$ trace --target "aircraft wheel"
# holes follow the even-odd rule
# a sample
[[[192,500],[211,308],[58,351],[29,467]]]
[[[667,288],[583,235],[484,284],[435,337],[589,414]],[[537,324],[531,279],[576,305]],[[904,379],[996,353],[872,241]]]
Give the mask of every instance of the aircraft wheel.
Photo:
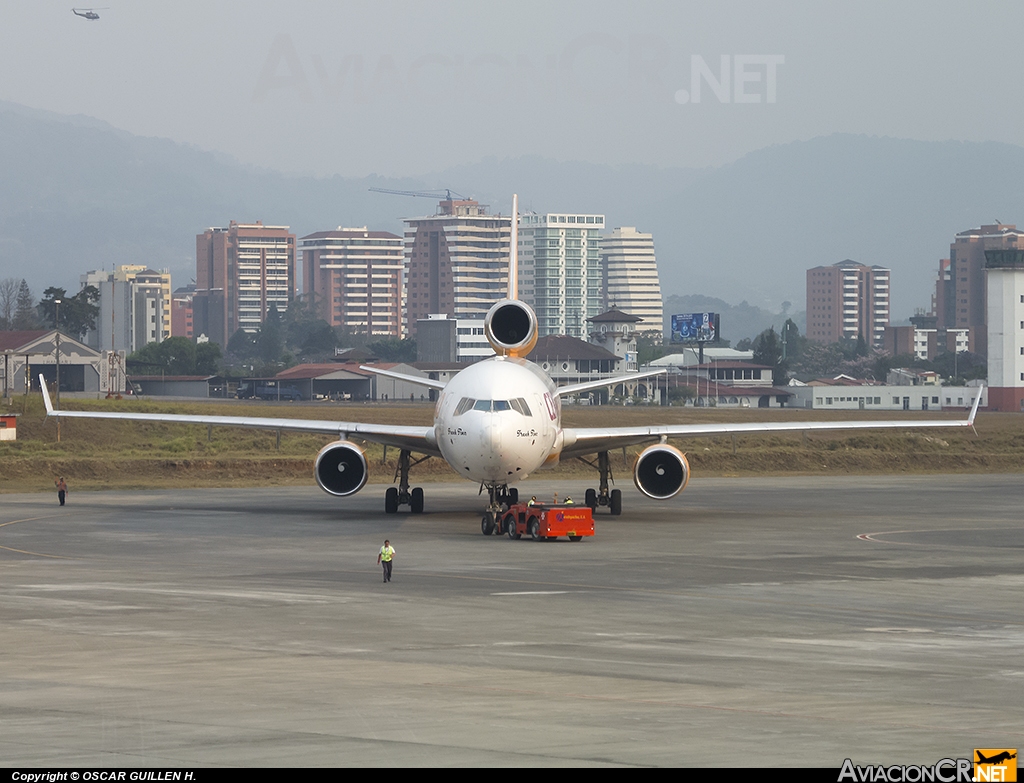
[[[576,536],[569,536],[569,540],[573,542],[577,542],[581,540],[582,536],[578,535],[574,535]]]
[[[398,502],[398,489],[394,487],[390,487],[386,490],[385,499],[385,512],[388,514],[393,514],[397,512],[399,503]]]
[[[546,538],[540,535],[540,526],[538,518],[532,518],[529,523],[527,528],[531,538],[535,541],[540,541]]]
[[[492,514],[489,512],[483,515],[481,523],[481,530],[483,535],[488,536],[492,535],[494,530],[494,522]]]
[[[412,489],[411,494],[411,512],[415,514],[419,514],[423,513],[424,505],[424,493],[422,488],[417,487]]]
[[[622,497],[621,490],[616,489],[611,491],[610,496],[610,509],[612,515],[621,515],[622,509]]]
[[[509,505],[516,505],[519,501],[519,493],[518,488],[513,487],[508,489],[508,499]]]
[[[586,490],[585,497],[585,505],[591,508],[592,512],[597,508],[598,503],[596,491],[591,488]]]

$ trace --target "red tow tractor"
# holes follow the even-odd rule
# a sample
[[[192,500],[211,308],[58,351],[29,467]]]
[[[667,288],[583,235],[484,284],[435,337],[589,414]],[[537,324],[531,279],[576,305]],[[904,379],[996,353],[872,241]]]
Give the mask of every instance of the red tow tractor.
[[[501,517],[498,532],[503,532],[511,539],[519,539],[526,535],[536,541],[545,540],[552,540],[560,536],[566,536],[571,541],[579,541],[585,536],[593,536],[595,532],[592,511],[589,506],[569,504],[518,503],[510,506]]]

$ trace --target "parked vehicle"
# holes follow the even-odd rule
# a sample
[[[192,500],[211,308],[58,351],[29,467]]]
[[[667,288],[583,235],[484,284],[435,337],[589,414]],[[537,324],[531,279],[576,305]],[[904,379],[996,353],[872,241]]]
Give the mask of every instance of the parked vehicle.
[[[485,535],[491,532],[504,533],[511,539],[520,539],[525,535],[536,541],[554,539],[560,536],[566,536],[571,541],[579,541],[585,536],[594,536],[595,530],[591,507],[585,505],[563,504],[517,503],[510,506],[500,519],[500,529],[491,531],[486,530],[487,517],[484,518],[482,530]]]

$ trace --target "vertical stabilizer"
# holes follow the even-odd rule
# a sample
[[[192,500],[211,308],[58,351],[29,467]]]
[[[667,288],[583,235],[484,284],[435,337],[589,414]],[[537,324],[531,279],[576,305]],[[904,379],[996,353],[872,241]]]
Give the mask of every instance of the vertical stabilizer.
[[[510,241],[510,251],[509,268],[508,289],[507,298],[513,300],[518,299],[518,270],[517,266],[518,244],[518,198],[517,194],[513,194],[512,207]]]

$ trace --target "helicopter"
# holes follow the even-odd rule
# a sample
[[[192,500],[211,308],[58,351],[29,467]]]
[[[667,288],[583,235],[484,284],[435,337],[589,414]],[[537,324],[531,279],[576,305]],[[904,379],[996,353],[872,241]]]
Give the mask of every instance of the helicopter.
[[[94,9],[91,8],[87,9],[79,9],[73,8],[72,10],[75,15],[85,18],[88,20],[93,21],[98,20],[100,17],[96,10],[107,10],[106,8]]]

